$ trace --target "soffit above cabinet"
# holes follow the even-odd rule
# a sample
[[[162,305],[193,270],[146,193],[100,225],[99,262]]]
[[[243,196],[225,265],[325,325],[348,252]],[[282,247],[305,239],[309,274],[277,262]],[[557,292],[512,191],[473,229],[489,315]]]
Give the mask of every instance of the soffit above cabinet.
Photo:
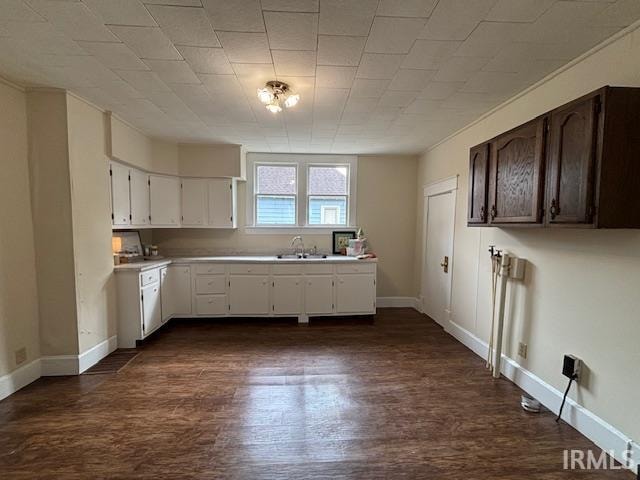
[[[21,85],[63,88],[115,113],[148,135],[176,143],[220,143],[244,145],[248,151],[288,153],[417,153],[447,136],[639,19],[640,3],[634,0],[583,1],[543,0],[428,0],[424,1],[354,0],[257,1],[187,0],[164,2],[148,0],[105,1],[3,0],[0,12],[0,74]],[[287,82],[301,97],[299,105],[274,117],[256,98],[256,89],[275,79]]]

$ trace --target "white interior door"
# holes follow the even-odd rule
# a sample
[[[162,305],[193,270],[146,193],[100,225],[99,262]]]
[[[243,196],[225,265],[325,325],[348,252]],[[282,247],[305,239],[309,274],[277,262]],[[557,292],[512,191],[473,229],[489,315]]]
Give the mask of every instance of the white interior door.
[[[450,191],[425,197],[426,226],[425,231],[425,251],[422,287],[423,293],[423,312],[444,327],[448,320],[450,307],[454,223],[455,211],[455,195],[454,191]]]

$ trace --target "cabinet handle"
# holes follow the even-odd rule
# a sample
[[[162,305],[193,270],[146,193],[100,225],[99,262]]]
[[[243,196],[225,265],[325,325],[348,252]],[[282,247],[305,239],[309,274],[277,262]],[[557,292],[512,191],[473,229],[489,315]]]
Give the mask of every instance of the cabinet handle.
[[[484,222],[486,219],[486,213],[485,206],[483,205],[480,210],[480,220]]]
[[[497,209],[495,205],[493,205],[491,209],[490,216],[491,214],[491,219],[492,221],[496,218],[497,214]]]
[[[549,209],[550,215],[552,220],[556,218],[556,216],[560,213],[560,209],[558,205],[557,204],[556,199],[551,199],[551,204]]]

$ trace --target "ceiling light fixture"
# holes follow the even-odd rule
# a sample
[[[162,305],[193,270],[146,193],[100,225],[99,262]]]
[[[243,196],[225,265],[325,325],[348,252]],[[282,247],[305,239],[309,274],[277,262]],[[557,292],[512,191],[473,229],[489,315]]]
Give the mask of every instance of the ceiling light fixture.
[[[257,95],[260,101],[264,103],[267,109],[274,114],[282,111],[282,103],[287,108],[293,107],[300,101],[300,95],[292,93],[290,88],[286,83],[278,81],[270,81],[266,83],[265,87],[257,90]]]

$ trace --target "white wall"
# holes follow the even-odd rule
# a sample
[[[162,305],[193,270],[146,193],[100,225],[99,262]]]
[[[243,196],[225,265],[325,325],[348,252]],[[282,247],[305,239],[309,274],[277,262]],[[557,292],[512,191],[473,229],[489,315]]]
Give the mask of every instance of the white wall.
[[[68,95],[67,99],[70,179],[72,204],[73,238],[78,319],[79,353],[82,353],[116,334],[116,296],[111,245],[110,199],[109,191],[108,158],[105,151],[107,118],[103,112],[72,95]]]
[[[584,359],[588,371],[582,383],[571,394],[578,402],[632,438],[640,440],[640,402],[637,397],[640,380],[640,317],[640,230],[613,231],[471,228],[466,227],[469,148],[555,107],[605,85],[640,86],[640,32],[635,30],[587,57],[425,153],[419,162],[418,188],[454,174],[460,174],[460,188],[456,209],[452,304],[452,321],[486,341],[490,327],[490,266],[487,249],[492,243],[530,261],[530,266],[524,284],[512,288],[507,309],[506,354],[558,390],[564,390],[567,381],[561,374],[563,354],[572,353]],[[517,357],[517,341],[528,343],[528,360]],[[422,193],[418,197],[417,223],[422,224]],[[422,246],[421,229],[418,229],[417,247]]]
[[[40,353],[34,240],[31,216],[31,202],[29,192],[29,184],[26,98],[24,92],[0,81],[0,163],[2,170],[0,177],[0,377],[38,358]],[[27,359],[19,365],[16,363],[15,352],[22,348],[26,349]]]

